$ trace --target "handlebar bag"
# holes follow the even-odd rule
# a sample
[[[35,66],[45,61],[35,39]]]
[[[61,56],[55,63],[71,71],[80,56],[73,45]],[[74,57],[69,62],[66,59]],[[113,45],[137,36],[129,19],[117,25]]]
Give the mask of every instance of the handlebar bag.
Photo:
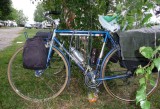
[[[27,69],[37,70],[44,69],[46,68],[47,60],[47,50],[43,42],[43,39],[40,37],[32,37],[34,38],[30,38],[26,40],[23,51],[23,67]]]

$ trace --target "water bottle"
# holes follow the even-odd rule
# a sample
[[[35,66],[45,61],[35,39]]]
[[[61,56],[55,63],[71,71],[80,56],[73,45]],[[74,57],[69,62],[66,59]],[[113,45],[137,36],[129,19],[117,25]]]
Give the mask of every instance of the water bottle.
[[[81,63],[83,64],[84,63],[84,59],[82,54],[77,50],[73,47],[70,47],[71,52],[76,59]]]

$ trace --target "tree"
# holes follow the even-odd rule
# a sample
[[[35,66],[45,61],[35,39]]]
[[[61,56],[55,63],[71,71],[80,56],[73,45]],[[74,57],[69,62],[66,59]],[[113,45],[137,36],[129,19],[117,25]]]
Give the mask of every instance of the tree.
[[[125,26],[126,21],[128,22],[128,26],[127,26],[128,28],[126,29],[140,28],[148,25],[146,25],[146,24],[152,15],[150,14],[145,14],[145,12],[149,11],[149,10],[154,8],[155,6],[155,4],[159,4],[160,2],[160,1],[156,0],[138,0],[134,1],[130,0],[116,0],[116,12],[124,16],[120,16],[120,18],[119,22],[123,28],[124,24]],[[136,23],[136,27],[133,26],[134,23]]]
[[[121,15],[123,12],[123,16],[119,16],[119,23],[121,26],[122,27],[128,22],[127,30],[128,29],[136,28],[133,26],[134,23],[137,23],[136,27],[137,28],[143,27],[145,23],[146,22],[150,19],[151,15],[152,14],[144,15],[144,12],[141,12],[145,5],[148,8],[144,11],[147,11],[155,6],[153,2],[160,4],[160,1],[158,0],[135,0],[137,1],[129,0],[113,0],[115,1],[107,0],[41,0],[39,1],[43,1],[43,5],[45,10],[61,10],[62,13],[61,18],[63,22],[63,25],[66,29],[65,25],[67,22],[66,18],[67,19],[74,15],[72,14],[74,13],[76,17],[74,19],[74,26],[72,22],[72,27],[77,27],[74,29],[92,29],[97,29],[97,25],[99,25],[98,21],[97,23],[98,15],[99,14],[106,14],[110,11],[115,12],[119,15]],[[29,0],[33,2],[33,3],[37,1],[38,0]],[[83,24],[83,28],[82,26]]]
[[[17,10],[12,7],[11,8],[11,12],[8,16],[8,19],[11,20],[16,20],[17,22],[18,16],[18,10]]]
[[[63,0],[56,0],[52,1],[50,0],[47,0],[43,1],[45,11],[46,10],[57,10],[62,12],[60,13],[62,13],[60,17],[62,22],[60,23],[62,24],[61,27],[66,28],[83,29],[89,30],[92,29],[97,29],[99,24],[97,18],[98,20],[98,14],[106,14],[108,11],[109,0],[75,0],[67,0],[69,1]],[[53,17],[55,17],[54,15]]]
[[[12,3],[11,0],[0,0],[0,18],[1,20],[5,20],[8,19],[8,18],[11,13],[11,9],[12,11],[11,6]]]
[[[43,15],[44,10],[43,5],[42,3],[38,3],[38,4],[34,13],[34,21],[39,22],[41,22],[45,20],[44,16]]]
[[[17,24],[24,24],[28,19],[24,14],[22,10],[17,10],[12,7],[12,3],[11,0],[0,0],[0,20],[13,20],[17,21]]]
[[[28,19],[24,14],[22,10],[19,10],[18,12],[18,16],[16,20],[18,25],[24,25],[28,20]]]

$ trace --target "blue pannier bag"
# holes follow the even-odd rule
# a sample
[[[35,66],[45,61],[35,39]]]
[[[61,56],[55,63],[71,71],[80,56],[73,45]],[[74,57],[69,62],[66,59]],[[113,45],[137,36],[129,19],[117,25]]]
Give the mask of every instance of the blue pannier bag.
[[[46,68],[47,60],[47,50],[45,46],[42,38],[40,37],[35,37],[31,38],[28,38],[25,43],[23,51],[23,67],[27,69],[38,70],[44,69]]]

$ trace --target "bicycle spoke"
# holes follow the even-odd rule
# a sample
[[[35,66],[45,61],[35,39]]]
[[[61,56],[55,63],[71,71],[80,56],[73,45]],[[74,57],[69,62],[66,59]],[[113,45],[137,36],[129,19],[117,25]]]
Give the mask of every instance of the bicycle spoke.
[[[36,101],[44,101],[57,97],[64,89],[67,83],[68,79],[68,66],[64,58],[57,49],[53,48],[55,52],[53,53],[57,56],[59,56],[58,59],[58,61],[52,62],[50,62],[50,66],[54,66],[50,68],[49,67],[43,71],[39,71],[42,72],[44,72],[38,77],[35,76],[35,72],[34,70],[24,69],[22,63],[22,53],[23,49],[21,48],[14,54],[9,63],[8,70],[8,78],[9,82],[13,89],[18,95],[27,100],[38,102]],[[54,55],[53,56],[54,58]],[[62,66],[64,67],[61,67]]]
[[[141,77],[134,74],[134,72],[132,72],[125,68],[120,65],[119,61],[115,62],[110,61],[111,57],[116,55],[117,50],[114,50],[108,58],[105,63],[104,66],[102,74],[102,77],[114,77],[116,75],[121,75],[125,73],[129,75],[124,78],[117,78],[104,81],[103,80],[103,84],[106,90],[111,96],[116,98],[120,100],[127,101],[135,101],[135,98],[137,90],[139,87],[139,80]],[[153,86],[148,83],[147,91],[148,95],[148,96],[153,93],[157,86]],[[152,75],[151,75],[154,79],[155,83],[158,84],[159,80],[159,73],[152,73]]]

